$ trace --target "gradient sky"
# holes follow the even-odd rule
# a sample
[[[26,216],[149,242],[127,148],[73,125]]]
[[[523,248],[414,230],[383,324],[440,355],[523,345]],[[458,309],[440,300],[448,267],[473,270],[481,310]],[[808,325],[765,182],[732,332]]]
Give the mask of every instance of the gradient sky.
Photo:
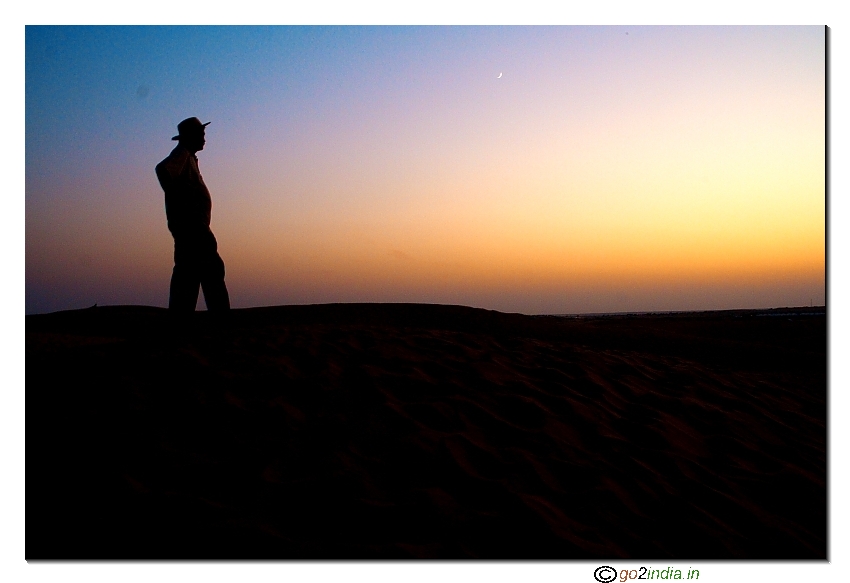
[[[213,196],[212,228],[218,239],[234,307],[356,301],[453,303],[522,313],[560,313],[750,308],[825,303],[825,51],[823,27],[26,27],[26,313],[112,304],[166,305],[173,249],[154,166],[170,152],[177,122],[192,115],[211,122],[199,165]]]

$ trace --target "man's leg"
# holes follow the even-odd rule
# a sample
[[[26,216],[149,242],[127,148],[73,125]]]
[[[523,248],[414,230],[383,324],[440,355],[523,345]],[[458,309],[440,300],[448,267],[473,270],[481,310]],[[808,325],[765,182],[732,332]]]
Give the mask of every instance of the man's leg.
[[[225,273],[225,269],[223,261],[218,253],[214,252],[212,257],[206,262],[204,272],[202,273],[200,283],[203,289],[206,304],[209,311],[222,311],[230,309],[230,304],[229,295],[224,281]]]
[[[172,275],[170,288],[169,309],[182,312],[195,312],[199,292],[200,282],[196,270],[188,268],[182,265],[175,265]]]
[[[180,239],[175,241],[175,249],[174,258],[175,264],[172,275],[170,288],[169,309],[181,312],[195,312],[200,284],[200,275],[198,267],[198,254],[193,241]]]

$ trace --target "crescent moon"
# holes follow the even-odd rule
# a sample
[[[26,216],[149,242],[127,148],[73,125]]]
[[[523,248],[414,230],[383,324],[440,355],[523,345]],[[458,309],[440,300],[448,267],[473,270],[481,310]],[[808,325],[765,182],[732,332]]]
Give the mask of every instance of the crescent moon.
[[[502,76],[502,72],[500,72],[499,76],[496,78],[501,78]]]

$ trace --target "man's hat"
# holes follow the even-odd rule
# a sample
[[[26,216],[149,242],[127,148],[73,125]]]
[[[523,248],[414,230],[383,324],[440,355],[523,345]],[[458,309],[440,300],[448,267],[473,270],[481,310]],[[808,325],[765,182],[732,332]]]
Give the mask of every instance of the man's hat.
[[[179,132],[178,135],[173,137],[172,140],[179,140],[180,138],[198,134],[203,131],[205,127],[212,122],[203,123],[196,117],[191,117],[180,122],[177,127]]]

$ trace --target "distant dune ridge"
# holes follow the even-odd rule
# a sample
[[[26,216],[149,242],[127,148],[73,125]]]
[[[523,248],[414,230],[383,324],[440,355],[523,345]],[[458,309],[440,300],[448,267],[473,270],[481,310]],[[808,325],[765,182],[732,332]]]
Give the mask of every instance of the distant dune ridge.
[[[301,559],[306,558],[663,559],[826,559],[826,320],[823,308],[575,318],[510,314],[456,306],[408,304],[335,304],[234,310],[225,321],[199,311],[188,325],[177,326],[163,309],[122,305],[26,317],[26,559]]]

